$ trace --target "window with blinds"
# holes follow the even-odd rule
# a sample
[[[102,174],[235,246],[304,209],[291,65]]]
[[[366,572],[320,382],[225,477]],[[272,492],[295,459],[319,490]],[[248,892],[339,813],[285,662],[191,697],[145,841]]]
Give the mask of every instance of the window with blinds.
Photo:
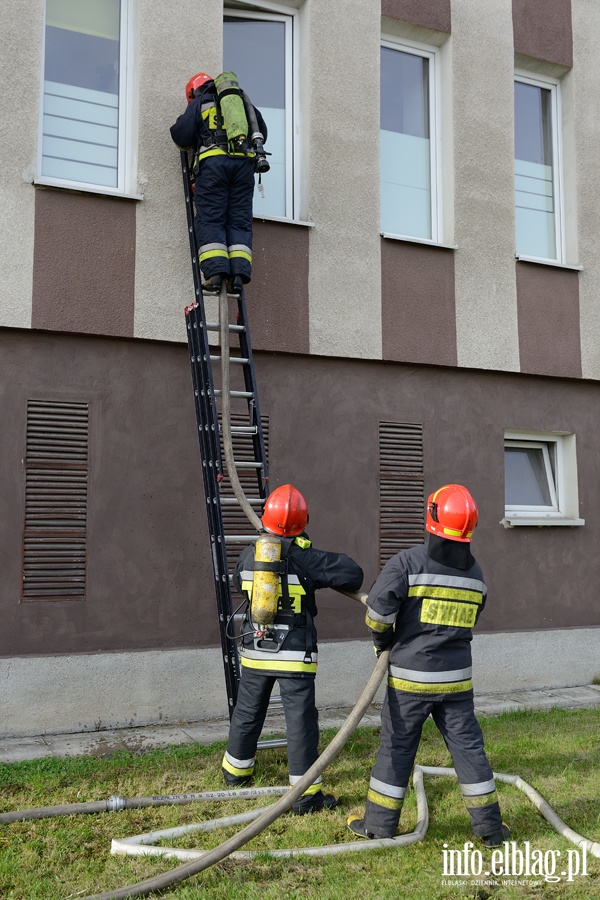
[[[423,426],[419,424],[379,422],[379,561],[381,567],[395,554],[401,550],[422,543],[424,538],[424,517],[425,509],[423,455]]]
[[[39,175],[42,182],[68,186],[73,184],[122,192],[129,188],[128,99],[130,95],[131,64],[128,65],[130,0],[45,0],[44,59]]]
[[[86,557],[89,462],[89,404],[84,402],[28,400],[27,405],[25,477],[25,514],[23,548],[22,602],[84,600],[86,585]]]

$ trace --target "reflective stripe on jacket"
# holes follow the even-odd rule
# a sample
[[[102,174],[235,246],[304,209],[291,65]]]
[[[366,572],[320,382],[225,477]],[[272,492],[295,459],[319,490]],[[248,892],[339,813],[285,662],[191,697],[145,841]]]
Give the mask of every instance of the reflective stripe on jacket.
[[[319,550],[313,547],[307,535],[303,533],[291,539],[282,539],[282,559],[287,560],[287,573],[278,589],[278,610],[271,627],[277,638],[276,642],[262,641],[255,634],[260,629],[251,622],[248,609],[242,625],[242,642],[240,652],[242,666],[267,674],[294,677],[314,677],[317,666],[317,634],[313,620],[317,613],[315,595],[316,589],[328,587],[351,591],[357,591],[362,584],[363,572],[356,562],[346,555]],[[234,579],[236,590],[244,592],[250,604],[252,594],[255,546],[250,544],[243,552],[237,564]],[[270,644],[272,649],[263,649]]]
[[[471,647],[472,629],[485,605],[487,590],[480,567],[472,557],[470,567],[464,570],[445,565],[428,556],[427,544],[397,553],[384,567],[368,595],[366,621],[372,632],[374,641],[393,628],[394,636],[390,651],[388,685],[400,691],[432,696],[445,696],[472,690]]]
[[[238,157],[255,156],[252,151],[231,154],[227,152],[227,137],[225,131],[217,129],[218,122],[216,92],[213,85],[207,87],[201,95],[190,102],[170,130],[171,135],[173,140],[180,150],[194,149],[196,159],[202,159],[217,155],[228,155]],[[265,142],[267,138],[267,126],[259,110],[254,107],[259,127]]]

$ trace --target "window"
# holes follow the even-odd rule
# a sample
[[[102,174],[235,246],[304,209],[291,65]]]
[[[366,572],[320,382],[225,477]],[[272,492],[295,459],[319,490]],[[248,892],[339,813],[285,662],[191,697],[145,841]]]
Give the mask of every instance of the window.
[[[438,190],[436,98],[436,54],[432,51],[418,50],[385,41],[381,48],[380,83],[380,137],[381,233],[436,241],[440,239],[440,215],[438,207]]]
[[[75,186],[112,193],[123,193],[130,189],[130,171],[128,127],[132,117],[127,101],[129,95],[127,58],[129,29],[130,0],[46,0],[43,83],[38,164],[39,181],[60,186]]]
[[[518,525],[581,525],[585,523],[578,516],[578,497],[575,434],[532,433],[506,431],[504,443],[505,492],[505,518],[501,522],[507,527]]]
[[[294,138],[294,123],[297,119],[292,86],[294,82],[295,38],[294,25],[296,13],[285,14],[236,11],[227,10],[224,19],[224,38],[223,61],[224,69],[234,71],[242,88],[262,114],[268,130],[266,149],[269,153],[270,172],[263,176],[264,196],[255,196],[255,214],[263,216],[297,219],[296,208],[298,189],[293,183],[298,171],[298,151]]]
[[[560,99],[558,83],[542,82],[520,76],[515,82],[515,184],[516,250],[518,256],[564,262],[561,195]]]

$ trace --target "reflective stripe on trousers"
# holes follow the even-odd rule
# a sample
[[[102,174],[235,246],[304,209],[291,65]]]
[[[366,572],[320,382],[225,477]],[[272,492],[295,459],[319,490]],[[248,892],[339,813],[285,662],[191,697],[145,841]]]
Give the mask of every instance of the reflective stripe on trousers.
[[[195,226],[197,242],[200,249],[200,262],[204,280],[218,274],[229,276],[240,275],[245,283],[250,280],[252,264],[252,222],[254,183],[254,159],[247,157],[230,157],[224,154],[205,157],[201,160],[195,190],[195,205],[196,209]],[[208,245],[214,249],[205,250]]]
[[[431,714],[450,752],[475,836],[484,836],[500,830],[501,818],[492,771],[484,751],[483,735],[474,713],[472,693],[433,698],[401,692],[388,686],[382,712],[381,743],[373,770],[366,804],[365,819],[369,831],[380,837],[393,836],[397,830],[405,791],[408,785],[425,720]]]
[[[238,690],[238,697],[231,721],[226,758],[246,762],[254,759],[258,740],[264,723],[272,690],[277,681],[282,701],[286,724],[288,766],[290,783],[295,783],[310,767],[318,757],[318,742],[319,738],[318,715],[315,703],[315,677],[278,677],[263,674],[244,667]],[[321,788],[318,780],[304,792],[308,794],[314,793]]]

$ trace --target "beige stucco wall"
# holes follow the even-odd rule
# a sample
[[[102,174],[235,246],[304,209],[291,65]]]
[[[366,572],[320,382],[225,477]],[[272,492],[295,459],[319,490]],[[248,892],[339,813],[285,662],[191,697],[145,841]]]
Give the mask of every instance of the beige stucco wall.
[[[0,724],[0,737],[18,737],[205,720],[227,716],[227,704],[221,651],[217,648],[161,650],[91,654],[0,658],[0,680],[3,686],[3,714]],[[476,634],[473,643],[474,680],[476,695],[507,692],[590,684],[598,675],[598,629],[582,628],[520,633]],[[318,708],[351,707],[357,702],[375,663],[370,640],[319,644],[319,668],[316,684]],[[385,690],[382,684],[375,699],[382,702]]]
[[[342,4],[333,0],[307,0],[304,14],[308,16],[309,64],[307,78],[310,94],[310,128],[309,155],[304,175],[308,179],[309,215],[315,225],[310,234],[309,304],[310,314],[310,350],[317,354],[381,359],[381,293],[379,219],[379,69],[380,17],[379,4],[350,0]],[[339,80],[342,72],[347,89]]]
[[[457,348],[459,365],[487,369],[519,371],[515,264],[513,101],[514,63],[512,13],[512,0],[476,3],[471,0],[452,0],[452,46],[454,98],[453,110],[454,118],[455,242],[458,246],[455,261],[456,286]]]
[[[138,13],[139,91],[138,126],[139,133],[138,186],[144,198],[137,209],[135,301],[135,337],[185,341],[183,308],[194,299],[179,153],[170,137],[169,128],[185,107],[185,86],[190,76],[199,71],[217,72],[221,70],[222,47],[222,7],[209,0],[201,0],[193,11],[189,3],[173,0],[167,4],[140,0]]]
[[[600,96],[598,88],[600,84],[600,61],[597,39],[600,28],[600,6],[596,0],[572,0],[574,69],[572,77],[573,83],[574,127],[577,167],[577,189],[579,262],[585,267],[579,278],[582,358],[582,373],[584,378],[600,379],[600,306],[598,302],[600,295],[600,193],[599,163],[600,155]]]
[[[43,0],[15,0],[0,5],[0,82],[3,86],[0,96],[0,121],[2,125],[2,164],[0,168],[0,196],[2,208],[0,219],[0,256],[3,261],[0,294],[0,326],[29,327],[31,323],[35,191],[32,184],[35,175],[43,27]]]

